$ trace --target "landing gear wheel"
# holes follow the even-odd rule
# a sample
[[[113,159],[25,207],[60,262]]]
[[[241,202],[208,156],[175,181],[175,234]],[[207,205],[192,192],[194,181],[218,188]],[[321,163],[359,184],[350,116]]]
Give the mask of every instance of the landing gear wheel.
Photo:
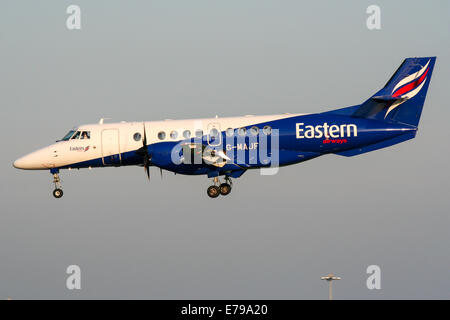
[[[56,198],[61,198],[63,195],[63,191],[62,189],[56,188],[53,192],[53,196]]]
[[[230,185],[227,183],[223,183],[219,186],[220,190],[220,194],[224,196],[228,195],[231,191],[231,185]]]
[[[207,192],[208,196],[212,198],[215,198],[219,196],[221,192],[220,193],[220,188],[217,186],[213,185],[213,186],[208,187]]]

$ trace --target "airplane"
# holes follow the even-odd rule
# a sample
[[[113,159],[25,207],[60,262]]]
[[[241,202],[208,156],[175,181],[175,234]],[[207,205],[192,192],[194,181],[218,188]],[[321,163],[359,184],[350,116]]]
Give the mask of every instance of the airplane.
[[[207,195],[212,198],[229,195],[232,188],[232,179],[241,177],[247,170],[276,168],[299,163],[328,154],[333,154],[350,157],[395,145],[415,137],[434,66],[437,57],[414,57],[406,58],[388,81],[385,86],[361,104],[320,113],[306,114],[283,114],[260,116],[249,116],[181,120],[105,123],[102,118],[98,124],[81,125],[72,129],[60,141],[19,158],[12,164],[15,168],[29,170],[49,170],[53,177],[54,188],[53,196],[60,199],[63,195],[59,174],[62,169],[132,166],[142,166],[150,180],[150,165],[176,174],[193,175],[205,175],[214,182],[207,189]]]

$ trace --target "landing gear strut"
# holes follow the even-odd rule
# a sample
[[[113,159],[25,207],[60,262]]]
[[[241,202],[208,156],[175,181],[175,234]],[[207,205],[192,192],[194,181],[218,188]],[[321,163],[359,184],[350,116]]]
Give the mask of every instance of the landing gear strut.
[[[63,191],[61,186],[60,181],[59,173],[57,172],[55,173],[53,173],[53,182],[55,186],[55,188],[53,192],[53,196],[56,198],[61,198],[63,195]]]
[[[220,184],[219,178],[218,177],[214,177],[213,182],[214,183],[212,186],[208,187],[207,192],[208,196],[212,198],[216,198],[220,195],[224,195],[222,196],[228,195],[231,191],[232,187],[232,183],[230,178],[229,177],[225,177],[225,182]]]

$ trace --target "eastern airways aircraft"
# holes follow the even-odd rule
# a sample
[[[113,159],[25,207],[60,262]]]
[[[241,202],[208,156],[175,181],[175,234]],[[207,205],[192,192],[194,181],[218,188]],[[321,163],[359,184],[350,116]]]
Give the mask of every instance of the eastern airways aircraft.
[[[406,58],[383,88],[361,104],[326,112],[311,114],[284,114],[265,116],[250,116],[186,120],[105,123],[101,120],[98,124],[82,125],[71,130],[60,140],[53,144],[17,159],[12,165],[16,168],[30,170],[49,170],[52,175],[55,188],[53,192],[54,197],[59,198],[63,195],[59,174],[60,169],[111,167],[135,165],[144,167],[146,174],[150,179],[149,167],[153,166],[176,173],[190,175],[206,175],[214,181],[207,191],[208,196],[213,198],[231,193],[231,178],[238,178],[249,169],[284,166],[298,163],[331,153],[348,157],[391,146],[415,137],[436,57]],[[225,177],[222,182],[218,177]]]

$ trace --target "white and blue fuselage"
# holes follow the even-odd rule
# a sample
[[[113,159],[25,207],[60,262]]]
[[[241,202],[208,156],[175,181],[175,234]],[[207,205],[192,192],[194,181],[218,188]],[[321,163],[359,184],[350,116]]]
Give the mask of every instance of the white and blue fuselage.
[[[397,136],[416,131],[416,128],[407,125],[389,124],[374,120],[351,118],[346,116],[326,114],[283,114],[268,116],[253,116],[184,120],[177,120],[107,123],[82,125],[71,130],[65,138],[51,145],[24,156],[13,163],[16,168],[34,170],[52,170],[74,168],[88,168],[112,166],[143,165],[142,155],[139,151],[143,146],[144,129],[146,135],[148,152],[151,164],[160,168],[182,174],[206,174],[210,176],[227,175],[233,176],[233,171],[271,166],[271,162],[265,163],[259,162],[259,155],[265,153],[270,161],[275,151],[270,148],[277,138],[278,165],[282,166],[301,162],[328,153],[337,153],[387,140]],[[224,166],[204,165],[192,163],[186,164],[180,158],[174,159],[174,153],[180,152],[179,156],[183,157],[182,145],[187,144],[200,144],[210,149],[223,151],[227,158]],[[252,153],[256,158],[251,161]]]
[[[208,188],[208,196],[215,197],[219,194],[228,194],[231,190],[230,178],[240,177],[247,169],[284,166],[301,162],[331,153],[347,156],[352,156],[390,146],[414,138],[418,128],[419,121],[436,57],[407,58],[384,87],[362,104],[332,111],[314,114],[283,114],[264,116],[221,117],[198,119],[108,123],[82,125],[71,130],[62,140],[17,159],[13,164],[15,168],[31,170],[49,170],[55,177],[56,197],[62,196],[58,174],[60,169],[87,168],[136,165],[145,167],[147,174],[149,165],[177,173],[191,175],[208,175],[217,185],[219,176],[225,176],[225,183]]]

